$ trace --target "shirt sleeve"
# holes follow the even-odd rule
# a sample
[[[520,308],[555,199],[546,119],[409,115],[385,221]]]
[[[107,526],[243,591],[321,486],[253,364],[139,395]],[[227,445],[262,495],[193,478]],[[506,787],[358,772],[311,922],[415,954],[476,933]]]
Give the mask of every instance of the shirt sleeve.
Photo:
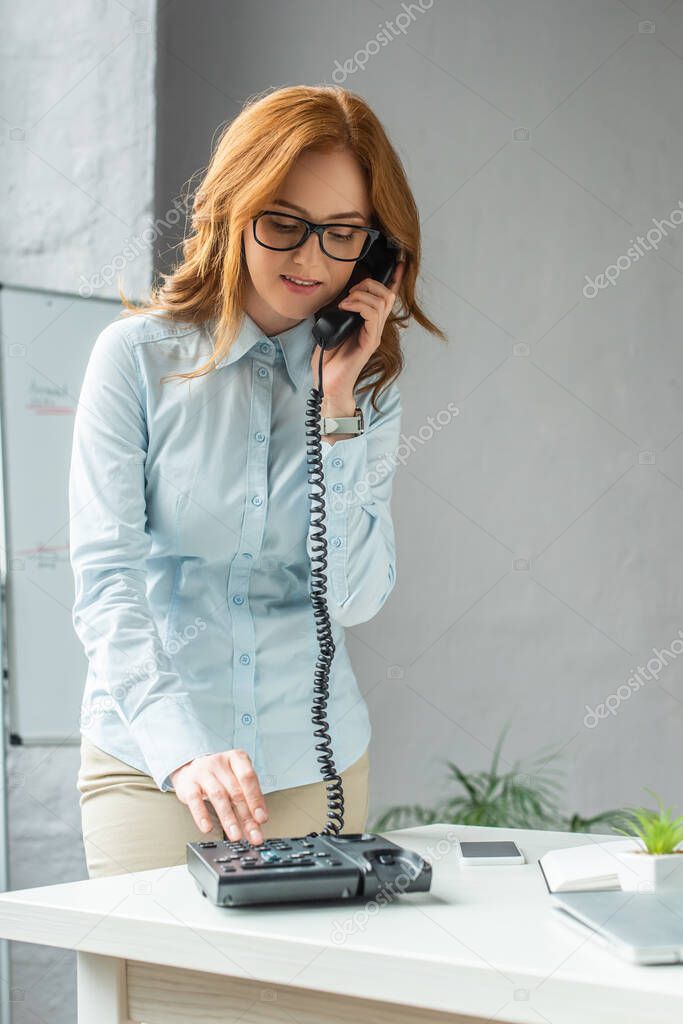
[[[372,619],[382,607],[394,586],[396,577],[395,537],[390,505],[394,475],[396,467],[402,408],[399,390],[395,380],[378,399],[379,413],[375,413],[362,434],[330,443],[322,440],[322,453],[325,482],[325,537],[327,541],[327,603],[330,616],[344,626],[351,626]],[[314,534],[320,529],[309,525],[306,548],[310,559],[314,555]]]
[[[174,790],[168,774],[192,758],[225,749],[225,740],[207,728],[198,717],[162,643],[147,600],[145,560],[151,547],[145,500],[145,464],[148,438],[142,380],[135,352],[118,320],[100,332],[89,357],[75,417],[69,477],[70,557],[75,587],[72,621],[100,690],[107,692],[141,750],[152,777],[161,791]]]

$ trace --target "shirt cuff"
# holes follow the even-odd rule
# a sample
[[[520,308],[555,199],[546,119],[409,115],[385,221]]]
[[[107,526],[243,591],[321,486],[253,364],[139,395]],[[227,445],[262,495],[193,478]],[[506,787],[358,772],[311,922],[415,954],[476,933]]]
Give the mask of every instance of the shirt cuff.
[[[352,506],[361,506],[374,516],[374,503],[366,477],[367,471],[367,434],[363,433],[353,437],[340,439],[333,444],[322,441],[322,454],[326,486],[325,503],[325,519],[328,561],[329,583],[337,603],[341,605],[349,597],[348,561],[349,533],[349,512]]]
[[[170,773],[194,758],[228,749],[228,741],[205,727],[197,715],[192,703],[180,697],[169,695],[159,695],[129,722],[130,730],[141,750],[151,775],[161,791],[175,791],[170,778]]]

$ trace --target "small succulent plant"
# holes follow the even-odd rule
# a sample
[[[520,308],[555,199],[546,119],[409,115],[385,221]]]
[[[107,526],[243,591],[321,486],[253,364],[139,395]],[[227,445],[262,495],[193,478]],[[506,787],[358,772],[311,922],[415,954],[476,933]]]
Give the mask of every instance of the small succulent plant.
[[[671,815],[672,809],[663,807],[662,799],[653,791],[646,789],[656,800],[659,810],[655,811],[645,808],[633,808],[629,810],[627,815],[630,820],[625,828],[615,826],[616,831],[626,836],[638,838],[642,841],[646,852],[650,854],[669,854],[680,851],[676,849],[683,841],[683,815],[673,819]]]

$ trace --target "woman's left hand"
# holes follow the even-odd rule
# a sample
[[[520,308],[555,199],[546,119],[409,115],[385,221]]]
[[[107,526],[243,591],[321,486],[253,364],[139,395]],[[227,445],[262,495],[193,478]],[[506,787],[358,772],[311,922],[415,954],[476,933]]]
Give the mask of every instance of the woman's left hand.
[[[351,415],[355,404],[354,388],[361,371],[379,345],[386,321],[394,306],[405,269],[405,262],[398,262],[388,287],[370,276],[354,285],[345,300],[339,303],[339,308],[360,313],[364,322],[357,332],[337,347],[323,353],[324,415],[342,414],[344,408],[351,408]],[[320,358],[320,347],[316,345],[311,358],[311,364],[314,386],[318,387],[318,369]]]

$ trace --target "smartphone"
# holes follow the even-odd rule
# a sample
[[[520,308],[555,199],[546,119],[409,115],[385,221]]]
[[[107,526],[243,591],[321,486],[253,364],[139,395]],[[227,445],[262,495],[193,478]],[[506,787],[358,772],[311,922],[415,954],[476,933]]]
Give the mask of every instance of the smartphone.
[[[459,858],[463,867],[487,865],[504,865],[525,864],[525,857],[514,841],[459,841],[458,846]]]

